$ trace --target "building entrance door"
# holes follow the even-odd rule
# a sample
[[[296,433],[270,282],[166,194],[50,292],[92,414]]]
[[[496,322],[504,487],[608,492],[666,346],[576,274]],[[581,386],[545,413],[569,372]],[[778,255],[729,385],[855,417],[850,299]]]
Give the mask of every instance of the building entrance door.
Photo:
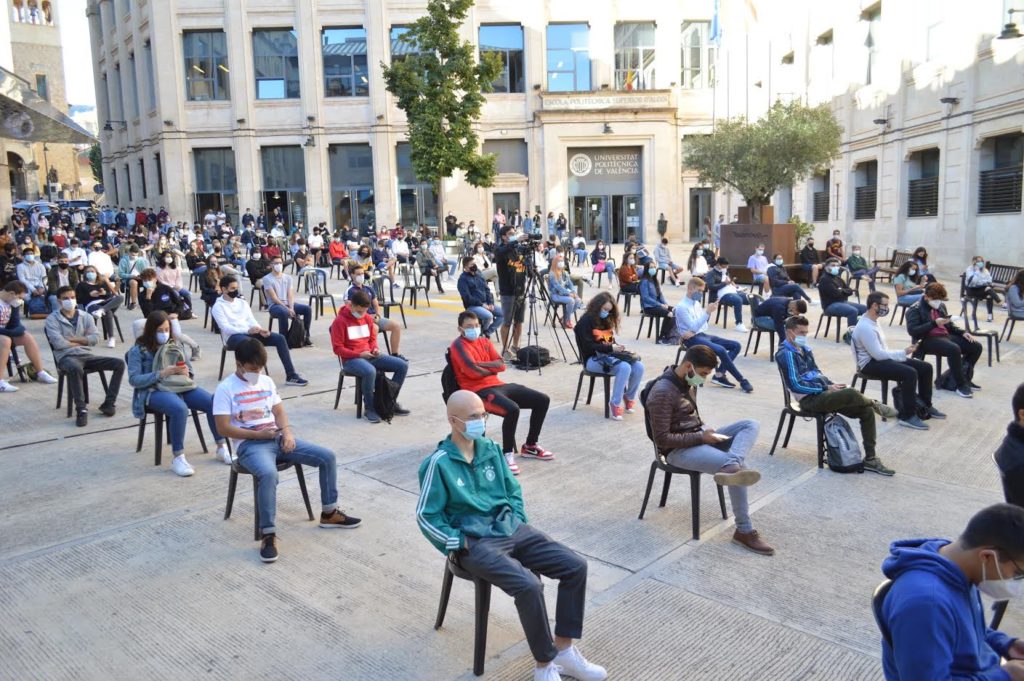
[[[608,197],[602,196],[588,196],[585,200],[586,213],[585,218],[584,235],[588,242],[594,242],[598,240],[607,241],[609,228],[608,209]]]
[[[493,194],[493,207],[492,216],[496,214],[500,207],[507,220],[515,211],[520,209],[520,196],[518,192],[503,192]]]
[[[702,235],[701,231],[705,218],[712,218],[712,201],[713,193],[711,189],[707,188],[690,189],[689,226],[689,241],[696,241],[708,235]]]
[[[642,244],[643,240],[643,232],[641,222],[641,197],[637,195],[612,196],[612,226],[610,239],[611,243],[624,243],[631,235],[635,235]]]

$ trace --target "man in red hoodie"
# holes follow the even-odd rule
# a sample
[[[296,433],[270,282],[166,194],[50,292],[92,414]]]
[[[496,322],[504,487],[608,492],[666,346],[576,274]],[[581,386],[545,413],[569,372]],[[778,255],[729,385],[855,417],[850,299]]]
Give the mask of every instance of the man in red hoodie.
[[[372,317],[367,314],[371,301],[366,292],[358,291],[351,296],[349,305],[344,306],[330,327],[333,352],[341,359],[343,368],[346,373],[361,379],[362,396],[364,404],[363,417],[371,423],[380,423],[381,418],[374,409],[374,394],[376,371],[393,372],[392,379],[401,388],[407,374],[408,364],[404,359],[389,355],[382,355],[377,345],[377,329]],[[404,416],[411,413],[396,403],[394,411],[396,416]]]
[[[518,384],[505,384],[496,375],[505,370],[506,366],[489,339],[481,337],[480,321],[476,314],[468,310],[461,313],[458,318],[460,336],[450,346],[450,358],[456,381],[461,389],[476,393],[483,401],[487,412],[503,417],[502,435],[504,455],[509,468],[516,476],[520,473],[515,457],[517,451],[515,435],[521,409],[531,409],[530,429],[524,445],[519,453],[524,457],[549,461],[554,459],[555,455],[539,446],[538,439],[551,401],[547,395]]]

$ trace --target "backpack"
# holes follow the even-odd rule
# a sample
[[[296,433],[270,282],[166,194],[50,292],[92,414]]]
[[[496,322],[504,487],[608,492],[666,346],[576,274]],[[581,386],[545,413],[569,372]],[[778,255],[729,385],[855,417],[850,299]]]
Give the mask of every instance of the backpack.
[[[304,346],[304,342],[306,337],[306,332],[303,320],[297,316],[292,321],[287,333],[287,344],[290,349],[300,349]]]
[[[935,384],[938,389],[950,391],[955,391],[957,388],[957,381],[951,370],[947,369],[940,374],[936,380]]]
[[[914,412],[922,420],[927,420],[931,418],[930,411],[927,406],[918,395],[915,399],[916,402]],[[903,396],[900,386],[897,385],[892,388],[893,407],[903,413]]]
[[[375,379],[373,406],[375,412],[379,415],[381,419],[389,423],[391,422],[395,414],[395,407],[397,403],[397,397],[399,390],[398,384],[392,380],[388,379],[382,371],[377,371]]]
[[[450,348],[444,352],[446,364],[441,374],[442,399],[446,404],[449,398],[454,392],[459,390],[460,386],[457,382],[453,367],[451,363]]]
[[[824,433],[827,452],[827,461],[830,471],[841,473],[863,473],[863,458],[861,450],[851,426],[842,416],[836,414],[827,418],[824,423]]]
[[[181,346],[175,341],[169,341],[159,347],[154,355],[152,371],[158,372],[165,368],[185,363],[185,357]],[[194,380],[187,375],[176,374],[160,378],[156,386],[156,390],[175,393],[186,392],[196,388]]]
[[[531,345],[519,349],[517,353],[517,363],[518,367],[523,369],[547,366],[551,361],[550,354],[547,349],[536,345]]]

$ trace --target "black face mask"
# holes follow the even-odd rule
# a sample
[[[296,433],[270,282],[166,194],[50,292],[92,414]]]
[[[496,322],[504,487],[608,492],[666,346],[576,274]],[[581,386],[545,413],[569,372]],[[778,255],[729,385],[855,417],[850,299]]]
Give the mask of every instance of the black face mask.
[[[60,269],[67,269],[69,268],[69,264],[67,263],[59,263],[58,265]]]
[[[479,272],[477,267],[472,267],[467,270],[471,275],[475,275]]]
[[[238,298],[242,295],[241,294],[240,290],[235,289],[237,290],[229,291],[228,290],[227,295],[231,298]]]

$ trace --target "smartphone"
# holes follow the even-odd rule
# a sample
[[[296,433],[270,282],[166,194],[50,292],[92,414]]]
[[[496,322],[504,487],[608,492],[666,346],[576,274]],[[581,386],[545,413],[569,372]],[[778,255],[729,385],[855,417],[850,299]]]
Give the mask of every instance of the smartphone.
[[[719,433],[712,433],[711,436],[719,442],[721,442],[730,439],[730,436],[723,435]]]

